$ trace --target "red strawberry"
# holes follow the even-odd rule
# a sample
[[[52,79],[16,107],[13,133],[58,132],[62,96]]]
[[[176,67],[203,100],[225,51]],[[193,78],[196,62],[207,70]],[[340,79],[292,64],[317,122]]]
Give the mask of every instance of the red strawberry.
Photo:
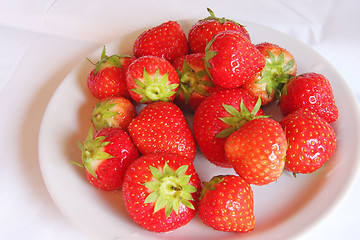
[[[136,146],[143,155],[151,153],[163,152],[172,153],[176,153],[187,158],[192,161],[194,160],[196,151],[196,144],[193,135],[181,110],[174,103],[168,102],[155,102],[148,105],[141,111],[137,117],[133,119],[128,128],[129,133]]]
[[[259,73],[255,75],[244,84],[243,88],[247,90],[250,94],[256,98],[260,96],[262,101],[262,105],[266,105],[280,98],[281,94],[280,94],[283,87],[288,82],[290,78],[296,76],[297,66],[294,58],[292,54],[287,50],[277,45],[267,42],[255,45],[260,52],[265,57],[266,61],[265,67]]]
[[[210,80],[205,69],[204,63],[203,59],[205,55],[204,53],[196,53],[183,56],[174,60],[173,65],[177,71],[179,76],[180,81],[180,85],[179,90],[174,102],[183,109],[189,110],[194,112],[201,102],[201,101],[207,97],[213,92],[215,91],[215,87]]]
[[[195,216],[199,197],[201,190],[201,182],[192,162],[185,158],[176,154],[158,153],[143,156],[132,163],[126,172],[124,179],[122,190],[125,206],[131,219],[144,228],[150,231],[159,232],[165,232],[173,230],[187,224]]]
[[[250,121],[246,123],[238,130],[228,137],[225,144],[225,152],[227,157],[232,164],[237,174],[245,179],[248,183],[258,185],[265,185],[278,179],[281,175],[284,169],[287,143],[285,134],[280,124],[274,120],[269,118],[258,118]]]
[[[260,72],[265,65],[265,58],[247,38],[241,33],[232,30],[228,30],[218,33],[207,45],[205,51],[205,66],[213,83],[217,86],[228,88],[240,87],[254,75]]]
[[[120,189],[122,184],[125,172],[130,163],[139,157],[139,153],[132,142],[127,132],[119,128],[105,128],[99,131],[93,136],[92,129],[90,128],[88,136],[83,144],[79,142],[79,147],[82,152],[82,165],[86,170],[86,174],[89,182],[97,188],[107,191],[111,191]]]
[[[133,46],[133,50],[135,57],[139,57],[149,55],[155,56],[162,57],[171,62],[175,59],[181,56],[189,53],[189,49],[187,39],[180,25],[175,21],[169,21],[157,26],[149,29],[140,34],[135,41]]]
[[[235,88],[233,89],[224,89],[217,91],[204,100],[197,109],[194,115],[193,126],[194,135],[200,149],[204,156],[212,163],[219,166],[228,168],[232,167],[225,155],[224,145],[227,137],[237,130],[248,121],[254,118],[264,115],[264,113],[260,108],[261,102],[256,100],[244,90],[240,88]]]
[[[91,122],[93,123],[96,130],[100,130],[104,128],[111,127],[117,127],[126,130],[132,119],[136,116],[136,112],[135,107],[130,100],[123,97],[110,97],[110,98],[99,101],[94,108],[92,113]]]
[[[250,40],[250,37],[248,32],[244,26],[234,21],[228,19],[215,17],[215,16],[212,10],[208,8],[208,13],[209,11],[210,16],[204,19],[197,21],[191,28],[188,35],[189,45],[190,49],[192,53],[200,52],[204,52],[206,45],[213,37],[213,36],[222,31],[229,30],[233,30],[243,34],[246,38]]]
[[[153,56],[146,56],[136,59],[129,67],[126,75],[127,77],[127,86],[129,90],[131,96],[134,101],[141,103],[148,103],[156,101],[171,101],[175,98],[176,94],[179,84],[179,78],[175,69],[168,61],[162,58]]]
[[[198,210],[200,218],[206,225],[211,227],[216,230],[230,232],[246,232],[250,231],[255,227],[254,204],[253,192],[250,185],[245,180],[238,176],[228,175],[224,176],[215,176],[208,183],[204,183],[204,187],[202,191]]]
[[[336,146],[336,140],[335,133],[331,125],[324,120],[311,110],[307,109],[299,109],[283,118],[280,122],[281,125],[285,131],[288,143],[288,147],[286,155],[285,169],[295,173],[310,173],[315,171],[318,169],[331,157],[335,150]]]
[[[126,73],[127,69],[130,64],[134,59],[133,57],[123,55],[119,55],[105,56],[105,46],[101,56],[101,60],[96,63],[94,68],[88,76],[87,81],[87,85],[90,92],[94,97],[100,100],[114,96],[122,96],[128,98],[130,97],[129,93],[127,89],[126,80]]]
[[[326,121],[330,123],[336,121],[338,117],[338,109],[335,103],[333,92],[331,85],[327,78],[321,74],[311,72],[303,74],[291,79],[287,85],[286,85],[280,101],[280,108],[283,115],[286,115],[298,109],[303,108],[309,108],[315,112]]]

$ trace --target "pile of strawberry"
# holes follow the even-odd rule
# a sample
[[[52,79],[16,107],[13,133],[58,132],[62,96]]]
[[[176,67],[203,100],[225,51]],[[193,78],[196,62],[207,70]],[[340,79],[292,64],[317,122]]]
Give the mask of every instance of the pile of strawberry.
[[[126,208],[131,219],[144,228],[156,232],[170,231],[185,225],[198,213],[203,222],[214,229],[222,231],[247,232],[255,228],[254,203],[251,185],[264,185],[276,181],[285,170],[295,173],[312,173],[321,167],[334,153],[336,146],[335,133],[330,124],[339,118],[330,83],[322,74],[311,72],[298,75],[295,59],[289,51],[273,43],[253,44],[245,27],[233,21],[215,17],[212,11],[208,9],[210,16],[195,23],[186,36],[177,21],[169,21],[145,31],[138,36],[133,45],[133,56],[117,55],[106,56],[104,48],[101,58],[87,78],[89,92],[99,100],[93,111],[91,118],[93,125],[85,141],[79,144],[82,154],[82,166],[86,169],[87,179],[97,188],[107,191],[121,190]],[[202,183],[193,164],[197,146],[208,161],[220,167],[235,169],[236,175],[214,176],[210,181]],[[276,102],[284,117],[279,123],[263,112],[262,106]],[[194,113],[192,130],[184,116],[185,110]],[[140,105],[144,107],[137,114],[136,107]]]

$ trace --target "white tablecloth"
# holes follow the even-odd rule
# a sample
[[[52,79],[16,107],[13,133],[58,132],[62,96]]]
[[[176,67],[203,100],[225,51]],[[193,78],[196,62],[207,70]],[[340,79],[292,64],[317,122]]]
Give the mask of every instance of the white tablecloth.
[[[282,31],[307,44],[324,56],[340,73],[351,87],[356,97],[360,101],[360,84],[358,72],[360,61],[360,3],[356,0],[339,0],[317,1],[310,0],[294,1],[279,0],[225,1],[187,1],[163,1],[69,0],[56,1],[52,0],[2,0],[0,10],[0,134],[1,165],[0,172],[0,239],[89,239],[84,233],[66,219],[58,209],[48,193],[42,178],[38,158],[38,137],[42,117],[48,102],[59,84],[71,69],[88,54],[121,35],[149,26],[157,25],[168,20],[187,19],[199,19],[207,16],[206,7],[213,9],[218,16],[254,22]],[[360,232],[357,222],[360,211],[360,179],[358,178],[352,189],[345,199],[332,214],[304,237],[308,239],[358,239]]]

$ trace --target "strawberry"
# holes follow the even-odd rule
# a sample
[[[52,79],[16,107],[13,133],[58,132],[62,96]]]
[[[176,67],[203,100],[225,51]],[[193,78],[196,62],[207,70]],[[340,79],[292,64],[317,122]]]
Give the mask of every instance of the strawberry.
[[[298,109],[303,108],[309,108],[315,112],[326,121],[330,123],[336,121],[338,117],[338,109],[335,103],[332,87],[328,79],[324,75],[317,73],[311,72],[299,75],[296,77],[291,79],[288,84],[284,88],[284,92],[281,97],[280,102],[280,107],[281,111],[284,116]]]
[[[335,150],[336,146],[336,140],[335,133],[332,126],[310,109],[299,109],[284,117],[280,122],[285,132],[288,143],[288,147],[286,155],[285,169],[295,173],[310,173],[317,170],[331,157]]]
[[[241,127],[246,122],[256,117],[260,117],[264,115],[264,113],[260,108],[261,102],[256,100],[244,90],[240,88],[235,88],[233,89],[221,89],[212,94],[202,102],[195,112],[193,122],[193,126],[194,136],[203,155],[213,164],[223,167],[231,168],[232,166],[226,157],[224,147],[226,138]]]
[[[185,157],[192,161],[194,160],[196,151],[196,144],[193,135],[181,110],[173,102],[154,102],[147,105],[141,111],[138,116],[133,119],[128,128],[128,131],[132,139],[136,146],[143,155],[151,153],[164,152],[171,153],[175,153]]]
[[[136,58],[148,55],[162,57],[170,62],[181,56],[189,53],[189,49],[187,39],[184,32],[178,22],[174,21],[168,21],[145,31],[140,34],[135,41],[133,47],[133,52]]]
[[[209,12],[210,16],[204,19],[199,20],[193,25],[189,31],[188,36],[189,46],[192,53],[203,52],[205,51],[206,44],[213,38],[213,36],[220,32],[227,30],[233,30],[243,34],[246,38],[250,40],[250,37],[248,32],[244,26],[232,20],[221,18],[216,17],[211,9],[207,8],[208,13]]]
[[[90,92],[94,97],[100,100],[114,96],[122,96],[128,98],[130,98],[126,83],[126,72],[128,67],[135,58],[125,55],[116,55],[106,56],[104,46],[101,56],[101,60],[96,63],[94,68],[88,76],[87,81],[87,85]]]
[[[88,135],[83,144],[79,142],[79,147],[82,152],[82,165],[79,166],[85,167],[87,178],[92,185],[101,190],[110,191],[121,189],[122,184],[125,172],[130,163],[139,157],[139,153],[132,142],[127,132],[119,128],[105,128],[97,132],[94,136],[91,127],[88,134]]]
[[[185,158],[177,154],[161,153],[155,153],[143,156],[133,162],[129,167],[125,174],[122,191],[126,209],[130,217],[140,226],[150,231],[157,232],[165,232],[173,230],[187,224],[195,216],[198,203],[198,199],[201,191],[201,182],[192,162]]]
[[[255,46],[265,58],[266,62],[265,66],[262,70],[247,81],[243,86],[250,94],[256,98],[260,96],[262,101],[262,105],[266,105],[280,98],[282,89],[284,85],[288,82],[290,78],[296,76],[297,66],[294,58],[292,54],[287,50],[273,43],[263,42]]]
[[[241,33],[232,30],[228,30],[216,34],[212,40],[207,45],[205,49],[205,66],[213,83],[217,86],[228,88],[240,87],[254,75],[260,72],[265,65],[265,58],[247,38]]]
[[[287,143],[285,134],[280,124],[275,120],[268,118],[259,118],[247,122],[238,130],[230,135],[226,140],[225,145],[225,153],[238,175],[245,179],[248,183],[258,185],[265,185],[278,179],[281,175],[284,169]]]
[[[203,59],[205,55],[204,53],[196,53],[190,54],[177,58],[172,64],[178,72],[180,83],[179,90],[174,102],[183,109],[188,110],[194,112],[201,102],[204,99],[210,95],[216,89],[210,80],[205,69],[204,63]]]
[[[94,108],[92,113],[91,120],[96,130],[98,131],[104,128],[111,127],[117,127],[126,130],[131,121],[136,115],[136,111],[134,106],[129,99],[122,97],[110,97],[110,98],[99,101]]]
[[[204,185],[199,203],[198,212],[203,223],[216,230],[230,232],[248,232],[254,229],[255,225],[254,208],[254,201],[253,192],[249,183],[239,176],[231,175],[220,175],[212,178],[210,182],[204,183]]]
[[[177,90],[179,86],[179,78],[175,69],[168,61],[162,58],[153,56],[145,56],[137,59],[129,66],[126,75],[127,81],[127,85],[132,99],[139,103],[148,103],[156,101],[173,101],[176,95]]]

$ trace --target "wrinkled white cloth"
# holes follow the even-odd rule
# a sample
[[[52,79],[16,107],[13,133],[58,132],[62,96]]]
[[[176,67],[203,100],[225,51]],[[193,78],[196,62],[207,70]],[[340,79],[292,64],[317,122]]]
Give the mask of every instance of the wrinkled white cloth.
[[[48,193],[42,177],[38,160],[38,139],[41,120],[47,104],[57,87],[72,68],[88,54],[121,35],[160,24],[168,20],[189,19],[199,19],[209,16],[205,7],[210,7],[219,16],[261,24],[288,34],[313,48],[326,58],[342,75],[360,103],[360,82],[358,78],[358,67],[360,63],[360,29],[357,25],[360,21],[360,6],[357,0],[342,1],[338,0],[318,1],[311,0],[295,1],[278,0],[228,1],[191,1],[187,0],[177,1],[125,1],[107,0],[103,1],[91,0],[36,0],[32,1],[18,0],[2,0],[0,11],[0,133],[1,165],[0,172],[0,234],[2,239],[71,239],[82,240],[89,239],[83,232],[67,220],[58,209]],[[339,206],[336,212],[309,232],[304,238],[311,239],[355,239],[360,235],[360,230],[357,226],[357,217],[360,212],[359,204],[360,200],[360,180],[357,178],[354,189]]]

